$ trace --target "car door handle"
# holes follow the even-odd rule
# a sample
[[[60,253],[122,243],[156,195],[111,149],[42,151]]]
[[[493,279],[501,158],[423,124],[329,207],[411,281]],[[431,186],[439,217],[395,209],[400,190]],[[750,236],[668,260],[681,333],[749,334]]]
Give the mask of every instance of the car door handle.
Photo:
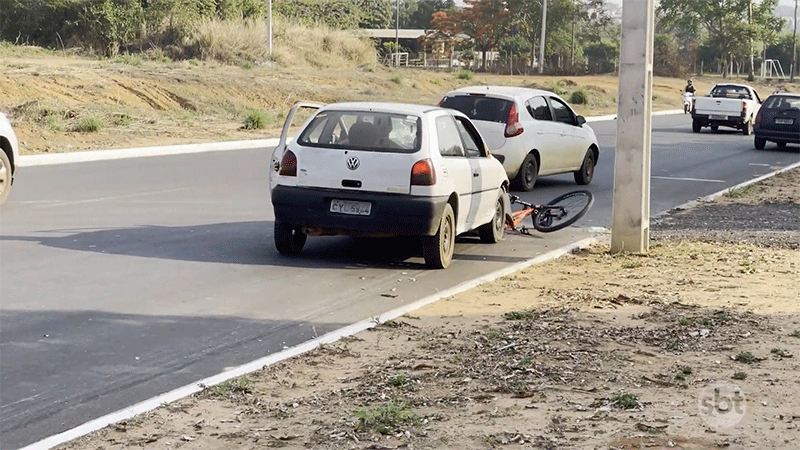
[[[479,175],[479,172],[473,172],[473,177],[479,177],[480,173]]]

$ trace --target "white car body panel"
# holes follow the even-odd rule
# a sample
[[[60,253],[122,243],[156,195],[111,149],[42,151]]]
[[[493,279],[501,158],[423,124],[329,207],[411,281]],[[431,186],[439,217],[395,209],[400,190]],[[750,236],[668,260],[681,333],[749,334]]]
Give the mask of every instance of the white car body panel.
[[[564,100],[552,92],[535,89],[501,86],[477,86],[458,89],[445,94],[443,101],[448,97],[459,96],[482,96],[514,102],[520,125],[524,128],[522,134],[511,137],[505,137],[506,124],[489,120],[480,120],[479,114],[467,114],[478,129],[492,153],[502,156],[503,165],[510,180],[516,177],[527,154],[532,151],[540,156],[539,175],[550,175],[576,171],[581,167],[584,157],[591,146],[600,149],[594,131],[586,124],[578,125],[568,124],[552,120],[536,120],[526,106],[528,101],[540,96],[549,100],[553,99]],[[574,117],[578,116],[569,108]]]
[[[420,116],[422,129],[419,150],[412,153],[379,152],[306,146],[300,144],[301,135],[312,122],[314,117],[308,119],[293,140],[287,137],[289,125],[284,125],[284,131],[272,157],[274,167],[270,174],[270,189],[281,186],[330,190],[346,196],[348,192],[408,195],[412,197],[445,197],[455,194],[458,198],[456,224],[456,234],[462,234],[491,221],[495,213],[495,203],[500,195],[505,195],[508,182],[503,166],[492,156],[474,157],[443,157],[439,151],[436,117],[460,116],[464,120],[470,120],[457,111],[432,106],[380,103],[346,103],[323,105],[310,102],[298,102],[287,117],[287,124],[293,119],[294,112],[300,107],[319,108],[317,115],[332,111],[369,111]],[[411,186],[411,173],[413,165],[423,159],[431,159],[437,182],[432,186]],[[278,173],[280,162],[286,150],[293,151],[297,160],[297,176],[285,176]],[[347,165],[348,158],[357,157],[359,161],[358,176]],[[344,187],[341,182],[350,178],[361,182],[360,187]]]
[[[10,176],[9,184],[5,186],[5,190],[3,193],[3,198],[0,198],[0,201],[5,199],[9,193],[10,188],[14,181],[16,173],[16,168],[19,161],[19,144],[15,133],[8,118],[2,113],[0,113],[0,137],[2,140],[3,151],[6,152],[11,166],[7,168],[3,167],[2,169],[7,172],[6,176]]]

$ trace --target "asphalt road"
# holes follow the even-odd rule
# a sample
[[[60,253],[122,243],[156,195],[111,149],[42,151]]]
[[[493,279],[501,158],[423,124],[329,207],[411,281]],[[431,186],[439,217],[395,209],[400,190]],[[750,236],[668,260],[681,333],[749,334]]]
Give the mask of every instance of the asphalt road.
[[[272,244],[272,215],[267,186],[269,151],[262,149],[33,167],[21,169],[11,197],[0,214],[0,448],[16,448],[73,427],[94,418],[353,323],[559,247],[588,234],[576,228],[534,237],[511,236],[499,245],[484,245],[471,238],[460,238],[453,265],[445,271],[424,271],[419,251],[406,240],[380,241],[311,237],[301,257],[279,257]],[[752,138],[729,132],[692,134],[687,116],[654,117],[651,210],[653,214],[799,161],[798,148],[753,150]],[[591,188],[597,198],[593,209],[579,225],[610,227],[612,198],[616,121],[592,123],[601,144],[601,156]],[[539,203],[576,188],[570,175],[543,178],[525,198]]]

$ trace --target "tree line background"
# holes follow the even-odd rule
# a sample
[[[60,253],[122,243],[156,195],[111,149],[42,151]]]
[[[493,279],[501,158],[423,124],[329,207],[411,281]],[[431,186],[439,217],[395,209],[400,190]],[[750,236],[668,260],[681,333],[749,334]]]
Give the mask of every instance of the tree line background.
[[[201,53],[196,35],[200,26],[209,21],[244,21],[266,17],[267,0],[0,0],[0,40],[55,49],[75,48],[108,56],[157,48],[173,59],[198,57]],[[398,8],[400,28],[433,29],[452,38],[464,62],[477,70],[522,73],[533,71],[538,56],[542,22],[542,0],[467,0],[464,8],[458,8],[453,0],[273,0],[273,15],[309,25],[321,24],[334,29],[394,28]],[[705,71],[729,75],[733,73],[754,74],[764,58],[779,60],[787,74],[792,60],[792,34],[785,30],[785,21],[772,13],[778,0],[661,0],[658,7],[653,70],[657,75],[678,76]],[[621,31],[607,7],[606,0],[548,0],[545,47],[545,68],[548,73],[578,74],[614,72],[617,67]],[[473,63],[476,55],[485,55],[495,51],[499,57],[479,65]]]

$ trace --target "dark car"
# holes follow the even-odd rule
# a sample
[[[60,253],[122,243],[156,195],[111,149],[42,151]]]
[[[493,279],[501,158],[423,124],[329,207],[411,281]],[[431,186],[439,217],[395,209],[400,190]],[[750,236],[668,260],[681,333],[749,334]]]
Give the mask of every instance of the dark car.
[[[755,135],[754,144],[756,149],[764,149],[767,141],[774,142],[781,148],[785,147],[787,143],[800,144],[800,94],[784,93],[775,93],[768,97],[763,103],[756,117],[754,131]]]

